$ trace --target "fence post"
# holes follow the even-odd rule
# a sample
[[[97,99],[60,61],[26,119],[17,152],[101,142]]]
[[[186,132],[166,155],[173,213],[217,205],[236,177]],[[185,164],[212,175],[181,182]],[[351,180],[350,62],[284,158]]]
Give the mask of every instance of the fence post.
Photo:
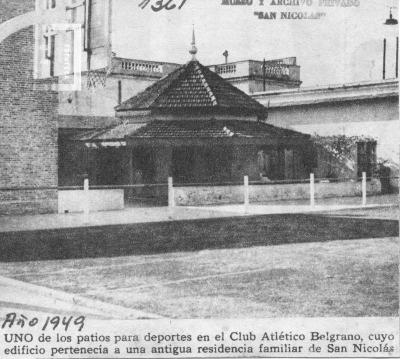
[[[244,176],[244,204],[246,212],[248,210],[249,202],[249,178],[248,176]]]
[[[310,176],[310,204],[313,208],[315,205],[315,178],[314,173],[311,173]]]
[[[89,219],[90,203],[89,181],[89,180],[90,179],[86,178],[84,180],[84,194],[83,213],[83,221],[85,224],[89,223]]]
[[[366,206],[367,204],[367,177],[366,172],[362,172],[362,206]]]
[[[175,195],[173,185],[173,179],[172,177],[168,177],[168,207],[171,208],[175,207]]]

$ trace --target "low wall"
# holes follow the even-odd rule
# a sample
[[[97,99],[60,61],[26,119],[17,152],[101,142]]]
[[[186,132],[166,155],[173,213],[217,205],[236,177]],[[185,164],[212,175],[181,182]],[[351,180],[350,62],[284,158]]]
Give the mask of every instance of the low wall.
[[[124,190],[120,189],[114,189],[110,190],[89,190],[89,210],[94,212],[101,211],[120,210],[124,208]],[[58,198],[58,212],[60,213],[83,212],[85,198],[85,194],[83,190],[60,190]]]
[[[189,186],[187,187],[174,187],[175,199],[175,204],[182,206],[190,206],[214,204],[235,203],[244,203],[244,186]],[[249,185],[249,197],[250,203],[284,200],[309,199],[310,193],[310,183],[295,183],[293,184],[275,184]],[[362,196],[362,189],[361,182],[319,182],[315,184],[315,198],[343,197]],[[379,194],[381,191],[381,186],[379,180],[374,179],[367,183],[367,195]]]

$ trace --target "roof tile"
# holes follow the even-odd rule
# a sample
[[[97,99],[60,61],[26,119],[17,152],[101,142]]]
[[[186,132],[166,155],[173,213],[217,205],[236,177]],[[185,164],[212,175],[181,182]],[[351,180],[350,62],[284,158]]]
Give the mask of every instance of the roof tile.
[[[145,90],[116,107],[116,111],[163,109],[179,109],[202,108],[223,109],[230,110],[234,109],[259,114],[267,111],[261,104],[243,92],[197,61],[193,60],[152,85]]]
[[[97,131],[97,133],[92,131],[74,138],[77,140],[87,142],[96,142],[116,140],[125,140],[128,138],[143,138],[154,139],[167,138],[171,139],[178,138],[227,138],[231,137],[244,138],[269,138],[273,139],[287,137],[308,138],[309,136],[298,132],[273,126],[262,122],[247,121],[239,120],[200,120],[202,121],[190,120],[183,121],[177,120],[168,121],[162,120],[155,120],[145,124],[122,124],[110,129]]]

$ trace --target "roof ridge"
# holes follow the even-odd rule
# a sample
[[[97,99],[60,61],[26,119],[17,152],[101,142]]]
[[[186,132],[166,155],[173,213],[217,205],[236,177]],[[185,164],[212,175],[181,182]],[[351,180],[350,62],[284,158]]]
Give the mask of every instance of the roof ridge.
[[[177,79],[179,79],[182,74],[185,70],[187,66],[187,64],[179,67],[170,73],[163,77],[157,81],[151,84],[143,90],[138,92],[134,97],[138,97],[144,95],[144,94],[160,87],[160,83],[163,83],[168,81],[168,79],[175,75],[179,72],[182,72],[174,79],[164,88],[158,94],[152,101],[150,106],[148,107],[151,107],[165,91],[169,89],[173,82],[174,84]],[[132,99],[132,97],[127,100],[123,102],[119,105],[115,107],[116,110],[120,109],[122,105],[123,105]]]
[[[261,103],[254,99],[249,95],[245,92],[239,88],[230,83],[215,72],[203,65],[201,63],[200,65],[205,71],[208,76],[214,77],[214,79],[222,80],[224,81],[224,85],[228,86],[230,89],[238,95],[247,97],[247,99],[254,103],[258,104],[264,107]]]
[[[171,75],[177,73],[178,71],[182,72],[166,86],[164,90],[159,93],[155,98],[150,106],[151,107],[156,103],[161,96],[165,94],[165,92],[169,91],[169,90],[172,86],[174,84],[180,80],[180,79],[187,70],[189,65],[190,65],[190,62],[186,63],[188,64],[183,65],[177,69],[172,72],[168,75],[165,77],[167,78]],[[157,83],[156,81],[155,85]]]
[[[212,72],[209,68],[205,66],[200,63],[199,62],[199,67],[203,68],[201,69],[203,70],[201,75],[205,77],[205,73],[203,71],[206,70],[206,76],[207,74],[207,69],[210,72]],[[213,91],[213,94],[216,100],[217,104],[220,104],[220,101],[216,93],[215,95]],[[207,80],[206,80],[208,84],[209,84]]]
[[[200,67],[200,63],[198,62],[196,62],[196,71],[200,76],[202,82],[210,98],[213,105],[213,106],[217,106],[218,104],[217,98],[216,97],[202,71],[202,67]]]

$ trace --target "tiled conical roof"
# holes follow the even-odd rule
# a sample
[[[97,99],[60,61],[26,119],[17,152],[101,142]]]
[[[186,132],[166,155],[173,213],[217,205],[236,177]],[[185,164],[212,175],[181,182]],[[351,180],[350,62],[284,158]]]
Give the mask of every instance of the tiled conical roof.
[[[202,65],[196,60],[193,60],[152,85],[142,92],[131,98],[115,108],[117,112],[130,111],[151,110],[155,109],[171,111],[180,110],[202,110],[206,109],[210,110],[254,114],[261,115],[266,111],[265,107],[206,67]]]

